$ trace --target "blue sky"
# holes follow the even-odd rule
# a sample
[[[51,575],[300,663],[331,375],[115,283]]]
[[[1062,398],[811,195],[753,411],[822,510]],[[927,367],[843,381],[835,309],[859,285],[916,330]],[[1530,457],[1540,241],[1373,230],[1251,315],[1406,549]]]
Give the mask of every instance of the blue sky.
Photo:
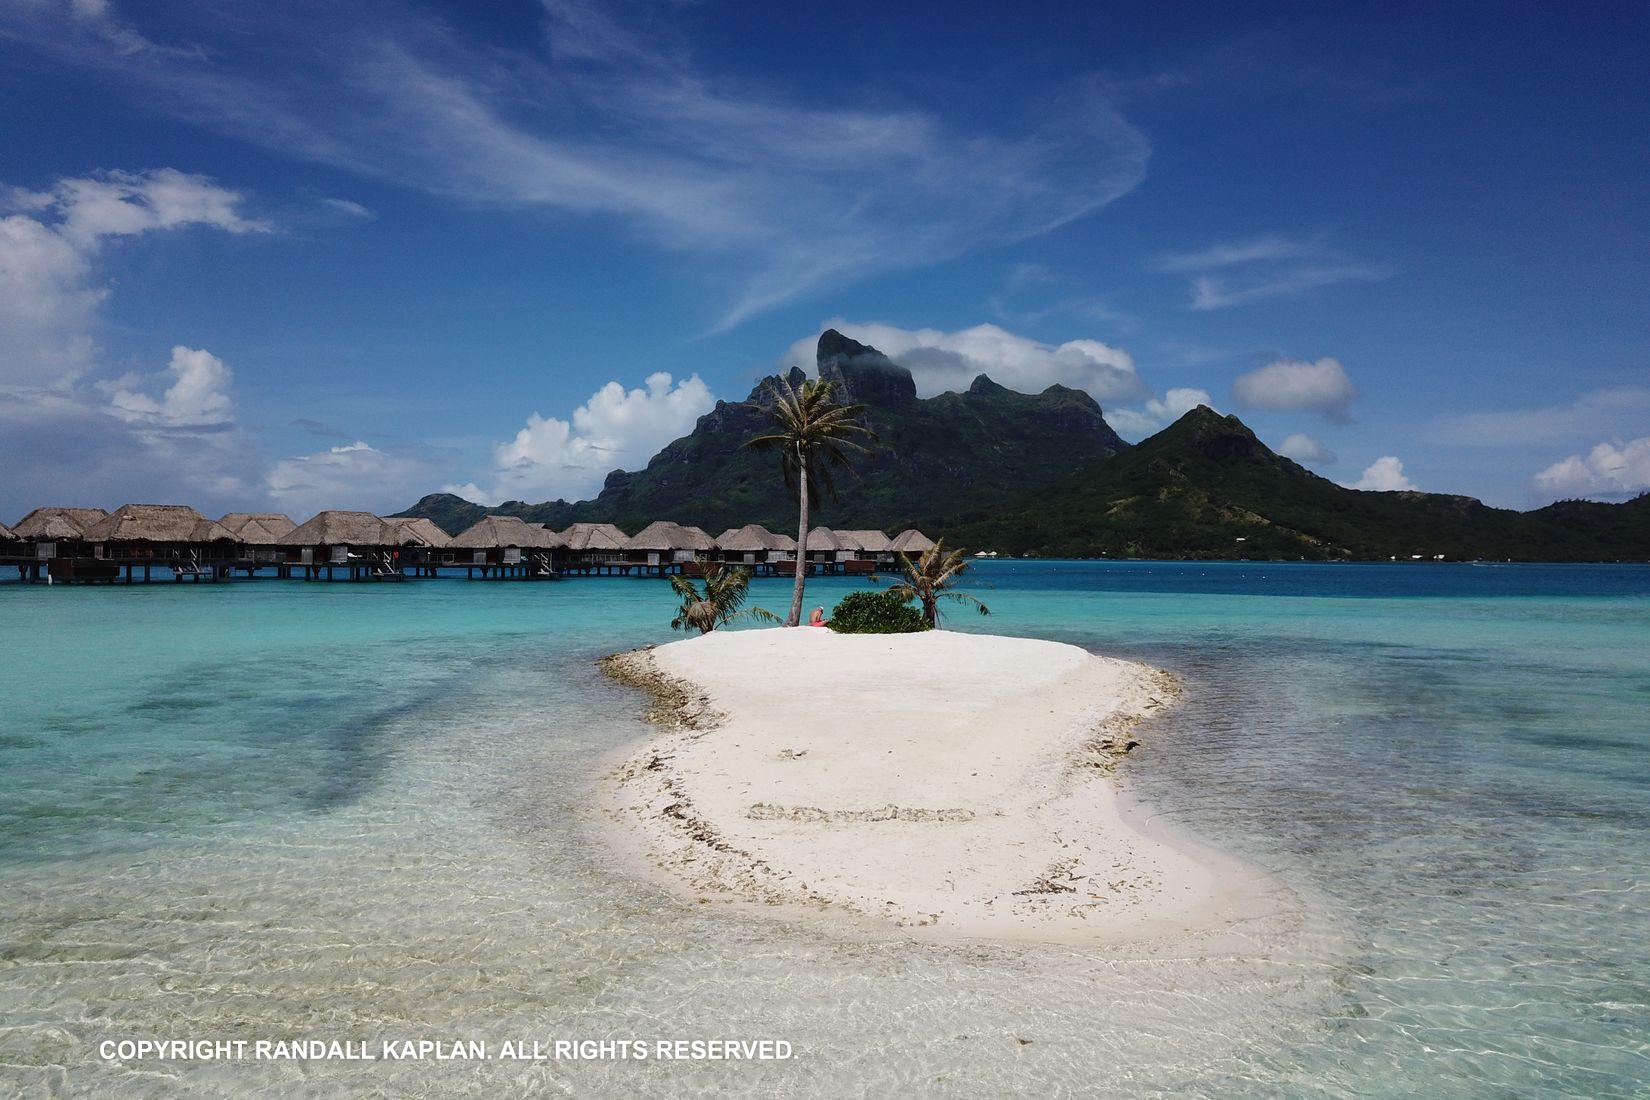
[[[1269,442],[1342,484],[1464,493],[1520,509],[1575,495],[1616,500],[1650,487],[1650,37],[1650,9],[1632,5],[1114,5],[984,6],[648,4],[212,5],[2,0],[0,26],[0,520],[38,505],[186,499],[207,511],[275,506],[300,518],[323,506],[392,510],[441,487],[486,500],[592,496],[608,469],[637,466],[719,398],[737,399],[832,323],[891,352],[932,394],[983,371],[1020,390],[1060,381],[1089,388],[1125,437],[1140,439],[1200,400],[1242,416]]]

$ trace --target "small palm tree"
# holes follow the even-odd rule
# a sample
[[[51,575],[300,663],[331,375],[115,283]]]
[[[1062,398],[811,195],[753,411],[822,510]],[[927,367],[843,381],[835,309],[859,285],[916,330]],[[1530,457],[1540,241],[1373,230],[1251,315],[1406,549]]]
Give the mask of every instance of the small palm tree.
[[[820,484],[835,498],[834,468],[851,469],[850,453],[869,454],[867,443],[876,443],[876,433],[856,419],[865,407],[857,404],[840,404],[834,400],[834,381],[805,379],[800,386],[793,386],[786,377],[768,383],[769,411],[777,430],[750,440],[746,445],[752,449],[778,451],[786,487],[797,493],[799,508],[797,563],[792,602],[785,626],[798,626],[803,606],[810,504],[817,499]]]
[[[670,577],[671,587],[683,600],[671,624],[672,629],[688,630],[697,628],[703,636],[726,623],[747,617],[770,622],[779,622],[777,616],[759,607],[743,608],[751,573],[746,570],[715,565],[708,568],[703,577],[703,593],[689,580],[676,574]]]
[[[989,608],[977,598],[955,590],[958,579],[970,565],[962,550],[945,551],[942,539],[921,554],[914,563],[903,551],[899,556],[904,579],[892,586],[889,591],[906,600],[916,599],[920,602],[924,618],[930,626],[937,626],[939,618],[938,600],[942,599],[973,604],[981,615],[989,615]]]

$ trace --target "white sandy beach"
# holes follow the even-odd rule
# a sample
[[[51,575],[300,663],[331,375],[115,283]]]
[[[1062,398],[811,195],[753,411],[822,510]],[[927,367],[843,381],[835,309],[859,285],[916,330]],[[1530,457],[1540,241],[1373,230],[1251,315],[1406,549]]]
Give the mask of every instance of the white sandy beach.
[[[1149,829],[1120,803],[1112,771],[1138,720],[1173,701],[1174,683],[1162,672],[1060,643],[940,631],[919,634],[842,636],[817,628],[724,631],[619,657],[616,674],[661,693],[667,730],[630,755],[614,774],[609,808],[618,844],[671,889],[694,903],[768,907],[784,915],[844,914],[918,938],[1096,943],[1140,942],[1210,931],[1269,909],[1276,901],[1265,877],[1246,865],[1162,829]]]

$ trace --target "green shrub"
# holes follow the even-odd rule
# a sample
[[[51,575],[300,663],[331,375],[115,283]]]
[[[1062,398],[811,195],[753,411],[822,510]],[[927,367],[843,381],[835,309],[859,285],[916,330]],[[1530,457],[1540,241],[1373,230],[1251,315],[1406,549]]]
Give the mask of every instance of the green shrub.
[[[835,605],[829,624],[831,630],[841,633],[899,633],[916,632],[930,629],[920,610],[912,604],[888,591],[863,590],[852,592]]]

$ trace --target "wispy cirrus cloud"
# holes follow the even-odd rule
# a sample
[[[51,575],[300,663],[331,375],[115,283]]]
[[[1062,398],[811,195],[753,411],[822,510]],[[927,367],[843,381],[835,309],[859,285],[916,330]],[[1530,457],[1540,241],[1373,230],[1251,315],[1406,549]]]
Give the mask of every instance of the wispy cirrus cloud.
[[[1187,275],[1191,294],[1190,307],[1195,310],[1215,310],[1269,300],[1298,296],[1320,288],[1346,282],[1374,282],[1390,277],[1391,268],[1365,263],[1340,255],[1321,237],[1292,237],[1284,235],[1268,235],[1248,239],[1217,243],[1196,251],[1163,255],[1150,265],[1155,272]]]
[[[549,207],[582,215],[618,217],[641,239],[664,250],[715,255],[724,303],[714,326],[727,327],[782,302],[877,271],[921,265],[1041,233],[1103,206],[1135,187],[1144,175],[1150,144],[1115,108],[1099,81],[1075,87],[1020,122],[989,128],[923,104],[821,109],[805,101],[806,86],[755,88],[718,77],[644,11],[629,20],[579,0],[545,0],[543,40],[515,50],[463,40],[446,22],[397,9],[393,20],[371,5],[288,4],[229,10],[213,5],[167,5],[165,31],[104,3],[13,8],[0,16],[0,29],[54,56],[130,83],[162,109],[278,151],[467,202]]]

